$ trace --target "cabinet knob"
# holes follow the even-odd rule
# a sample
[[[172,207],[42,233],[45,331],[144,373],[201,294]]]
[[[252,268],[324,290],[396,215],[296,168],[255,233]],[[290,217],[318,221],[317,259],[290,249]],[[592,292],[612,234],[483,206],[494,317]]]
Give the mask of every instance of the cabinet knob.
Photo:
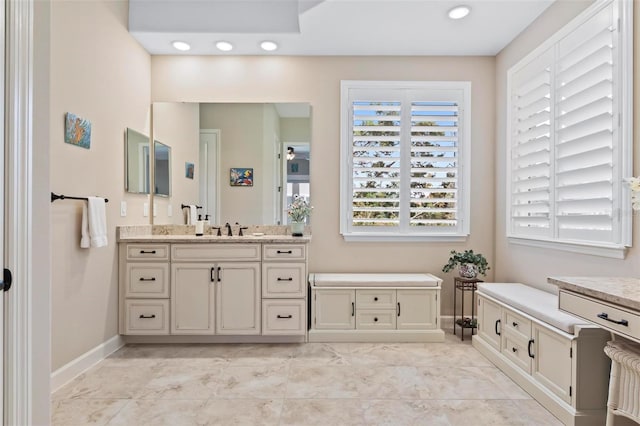
[[[378,297],[374,297],[374,301],[378,301]]]
[[[517,348],[513,347],[512,350],[514,353],[517,352]]]
[[[519,324],[516,322],[512,322],[513,327],[518,327]]]
[[[374,322],[377,322],[378,320],[378,318],[376,317],[374,317]]]

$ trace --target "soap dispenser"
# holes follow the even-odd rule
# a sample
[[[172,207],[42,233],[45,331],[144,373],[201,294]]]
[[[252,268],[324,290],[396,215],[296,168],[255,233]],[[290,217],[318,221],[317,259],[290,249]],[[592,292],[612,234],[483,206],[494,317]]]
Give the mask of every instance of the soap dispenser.
[[[204,223],[205,223],[202,219],[202,215],[198,215],[198,220],[195,225],[195,235],[198,236],[203,236],[204,232]]]

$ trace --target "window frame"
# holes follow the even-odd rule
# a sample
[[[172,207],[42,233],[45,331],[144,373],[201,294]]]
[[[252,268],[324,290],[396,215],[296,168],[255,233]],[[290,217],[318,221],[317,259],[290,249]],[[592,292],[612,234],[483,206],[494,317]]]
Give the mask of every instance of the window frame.
[[[506,144],[506,235],[509,243],[548,249],[548,248],[584,254],[621,259],[625,257],[627,248],[631,247],[632,229],[632,220],[629,189],[622,183],[622,179],[631,175],[633,166],[633,37],[632,2],[616,0],[598,0],[548,39],[510,68],[507,73],[506,105],[507,109]],[[563,239],[556,237],[558,231],[551,228],[552,236],[528,235],[514,232],[512,204],[512,173],[514,169],[512,154],[513,121],[512,100],[514,75],[528,64],[551,49],[555,49],[562,40],[603,10],[611,5],[613,14],[613,23],[617,22],[615,51],[612,99],[614,111],[618,112],[617,117],[613,117],[614,131],[617,135],[614,141],[614,162],[612,166],[614,181],[613,198],[611,202],[613,211],[613,224],[618,230],[616,234],[618,242],[592,241]],[[558,149],[557,136],[557,129],[552,129],[550,149],[554,151]],[[557,105],[556,87],[551,84],[552,116]],[[550,211],[551,226],[556,227],[557,210]],[[550,198],[555,201],[557,188],[554,183],[550,188]],[[552,155],[551,169],[552,177],[555,176],[556,160]],[[554,54],[552,68],[558,66],[559,58]],[[552,80],[556,77],[553,73]]]
[[[466,240],[470,233],[470,203],[471,127],[471,81],[368,81],[342,80],[341,85],[340,143],[340,232],[346,241],[403,242],[428,241],[457,242]],[[458,126],[458,191],[457,218],[459,222],[454,232],[435,232],[423,229],[373,230],[369,227],[361,230],[353,229],[352,222],[353,190],[353,149],[352,145],[353,129],[353,116],[349,96],[351,90],[369,90],[373,93],[388,89],[397,90],[427,91],[432,90],[456,90],[462,92],[462,100],[459,105]],[[401,170],[406,169],[406,165]]]

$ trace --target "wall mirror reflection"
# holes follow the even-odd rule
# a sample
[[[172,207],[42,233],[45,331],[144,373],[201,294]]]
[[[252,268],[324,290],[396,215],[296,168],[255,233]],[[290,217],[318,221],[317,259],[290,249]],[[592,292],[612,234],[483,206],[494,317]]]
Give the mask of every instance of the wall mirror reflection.
[[[199,212],[210,217],[211,223],[272,224],[287,224],[286,210],[295,195],[310,198],[309,166],[311,141],[311,112],[309,103],[212,103],[158,102],[153,104],[153,137],[170,145],[173,150],[172,202],[173,206],[196,204],[203,207]],[[229,171],[233,169],[253,169],[253,186],[231,186]],[[153,219],[155,224],[176,223],[185,223],[183,215],[179,214],[168,217],[164,206],[160,204],[157,214]],[[195,171],[192,179],[185,176],[185,163],[194,163]]]
[[[171,149],[169,146],[154,140],[154,195],[167,197],[171,196]]]
[[[125,132],[125,159],[126,165],[125,170],[126,174],[125,179],[125,188],[127,192],[132,193],[148,194],[150,183],[150,148],[149,137],[133,129],[127,128]]]

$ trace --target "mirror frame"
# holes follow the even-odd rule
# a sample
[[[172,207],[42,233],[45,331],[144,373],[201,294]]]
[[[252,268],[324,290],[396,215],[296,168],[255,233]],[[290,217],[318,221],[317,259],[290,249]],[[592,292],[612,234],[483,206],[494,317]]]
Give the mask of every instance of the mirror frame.
[[[125,188],[125,192],[135,194],[149,194],[151,185],[151,153],[150,138],[143,133],[127,127],[125,130]],[[146,171],[146,190],[142,191],[138,191],[132,190],[130,182],[130,167],[134,163],[130,153],[130,144],[134,141],[132,141],[134,134],[146,139],[146,144],[138,143],[137,145],[143,148],[146,146],[147,150],[146,156],[142,159],[147,161],[142,163],[143,170]],[[144,179],[144,174],[141,179]],[[138,163],[140,162],[138,158]]]
[[[167,198],[171,197],[172,182],[171,181],[172,177],[171,170],[171,147],[157,140],[154,140],[153,159],[153,163],[154,167],[153,172],[153,189],[154,187],[153,196],[157,196]],[[167,152],[167,177],[168,181],[167,186],[167,193],[158,193],[158,187],[157,183],[158,181],[157,177],[158,163],[158,152],[162,147],[166,148]]]

